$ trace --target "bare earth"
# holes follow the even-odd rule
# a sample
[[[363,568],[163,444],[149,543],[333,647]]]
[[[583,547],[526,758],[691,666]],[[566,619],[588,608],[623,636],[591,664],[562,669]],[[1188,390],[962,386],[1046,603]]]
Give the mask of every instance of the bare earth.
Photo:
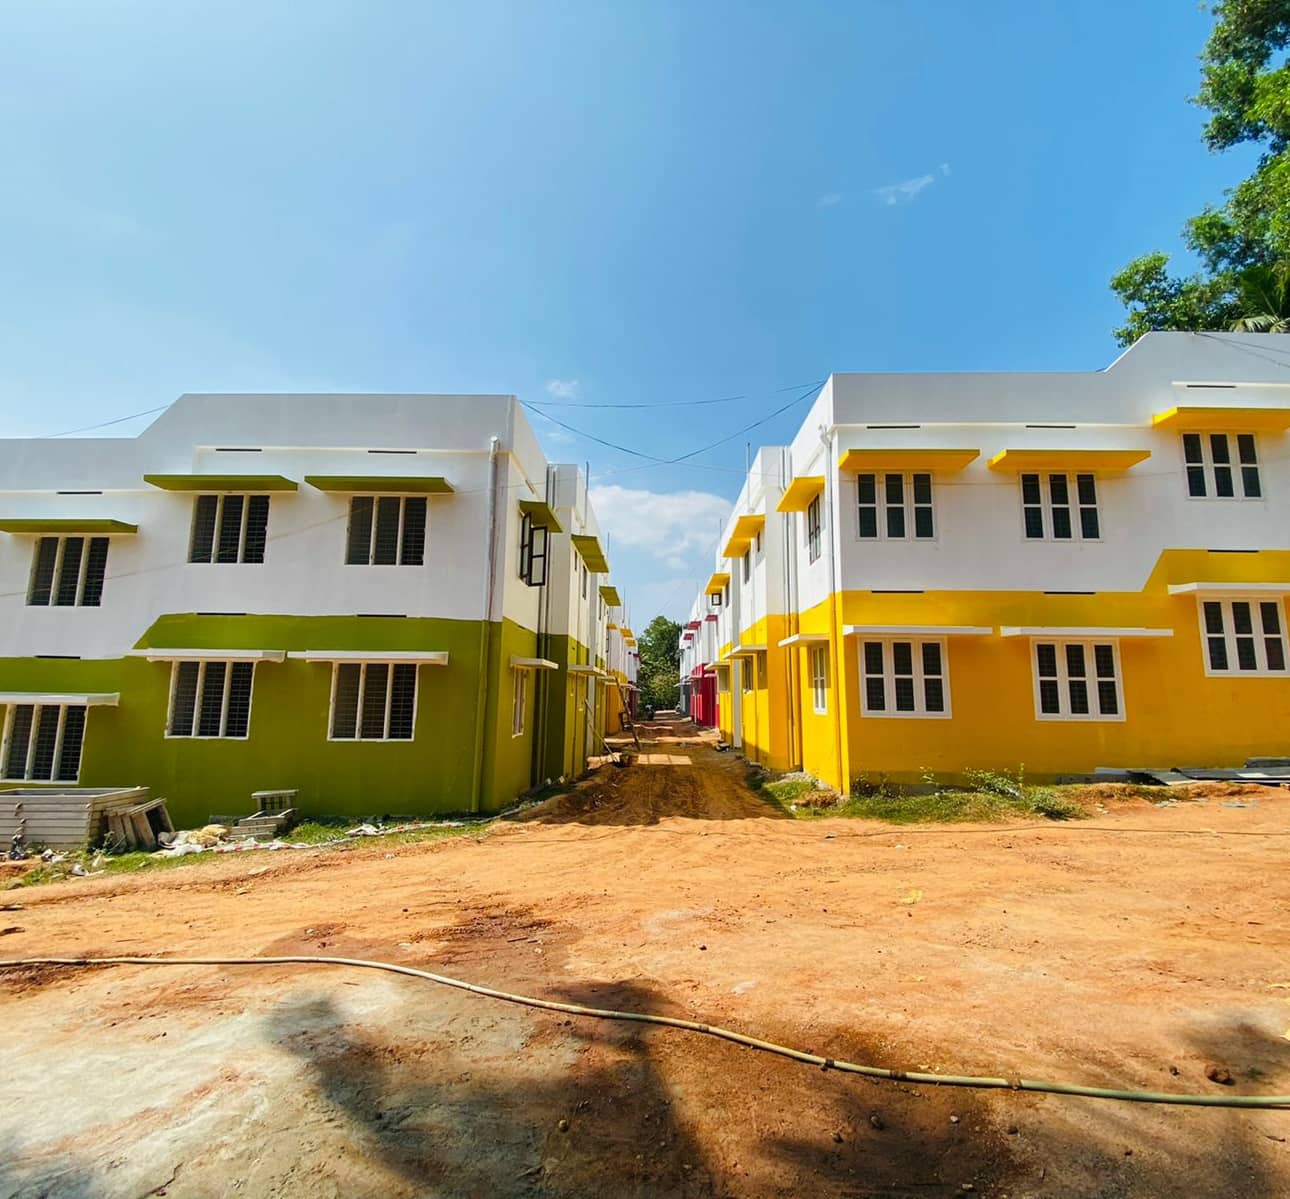
[[[323,953],[409,963],[516,992],[700,1018],[826,1054],[895,1067],[1051,1079],[1137,1089],[1290,1094],[1290,795],[1265,789],[1162,809],[1140,800],[1107,798],[1106,811],[1083,823],[893,827],[846,820],[791,821],[743,786],[743,766],[685,725],[657,724],[637,766],[602,769],[588,785],[493,831],[433,845],[233,856],[176,871],[5,892],[0,955]],[[1290,1111],[1233,1113],[873,1082],[812,1069],[697,1035],[541,1013],[389,975],[325,967],[206,968],[6,971],[0,979],[0,1194],[30,1196],[920,1196],[1269,1196],[1290,1194]],[[1231,1070],[1231,1088],[1206,1080],[1211,1063]]]

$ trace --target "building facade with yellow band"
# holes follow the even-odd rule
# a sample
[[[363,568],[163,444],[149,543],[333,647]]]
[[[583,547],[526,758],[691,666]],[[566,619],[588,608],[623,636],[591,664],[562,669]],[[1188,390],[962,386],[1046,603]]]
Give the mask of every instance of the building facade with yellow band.
[[[735,748],[772,769],[802,769],[844,791],[863,779],[953,778],[970,769],[1019,770],[1038,779],[1091,773],[1099,767],[1234,766],[1252,757],[1290,755],[1290,649],[1286,620],[1290,580],[1290,356],[1271,335],[1149,334],[1103,372],[1050,374],[832,375],[790,445],[759,451],[717,551],[713,575],[694,605],[693,620],[713,621],[720,730]],[[683,644],[682,676],[695,670],[696,637]]]

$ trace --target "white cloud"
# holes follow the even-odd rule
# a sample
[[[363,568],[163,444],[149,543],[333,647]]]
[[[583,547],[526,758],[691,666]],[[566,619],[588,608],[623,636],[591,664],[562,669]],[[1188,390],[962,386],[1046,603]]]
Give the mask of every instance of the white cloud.
[[[579,389],[579,379],[562,379],[554,378],[547,381],[545,385],[545,391],[554,398],[563,399],[571,399],[577,396]]]
[[[843,194],[836,192],[826,192],[819,197],[817,201],[817,207],[826,208],[840,205],[843,201]]]
[[[875,194],[884,205],[893,206],[911,203],[923,190],[935,182],[935,176],[930,173],[874,189]]]
[[[731,510],[731,503],[718,495],[700,491],[685,491],[662,493],[613,485],[591,487],[590,498],[603,531],[609,534],[615,547],[628,547],[651,555],[672,569],[680,569],[673,563],[690,564],[700,570]]]

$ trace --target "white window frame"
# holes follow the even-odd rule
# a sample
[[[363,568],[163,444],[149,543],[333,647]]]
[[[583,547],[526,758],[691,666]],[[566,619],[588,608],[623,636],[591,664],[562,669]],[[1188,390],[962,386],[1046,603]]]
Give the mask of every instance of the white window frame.
[[[1260,502],[1266,500],[1265,479],[1258,435],[1250,430],[1187,430],[1179,436],[1179,452],[1183,463],[1182,470],[1184,493],[1187,499],[1198,502]],[[1211,440],[1214,436],[1226,437],[1229,447],[1229,462],[1219,466],[1230,466],[1233,473],[1233,496],[1217,495],[1217,490]],[[1206,490],[1205,495],[1193,495],[1190,488],[1190,468],[1199,465],[1203,471]],[[1198,436],[1202,458],[1199,464],[1187,462],[1185,438],[1190,435]],[[1260,495],[1247,495],[1243,467],[1252,467],[1257,473]],[[1252,440],[1255,461],[1251,463],[1241,463],[1239,439],[1248,435]]]
[[[414,672],[413,701],[411,721],[412,735],[407,738],[393,738],[389,736],[392,705],[392,692],[395,667],[410,663],[395,661],[350,663],[338,662],[333,663],[330,698],[327,719],[327,741],[341,744],[411,744],[415,742],[420,692],[420,669],[415,663],[411,663]],[[334,721],[340,669],[344,665],[359,665],[358,704],[355,723],[355,735],[351,737],[337,737],[333,735]],[[379,737],[363,736],[363,700],[368,667],[383,665],[389,668],[385,692],[383,734]]]
[[[1060,544],[1071,544],[1075,542],[1099,542],[1103,540],[1103,517],[1099,482],[1095,471],[1050,470],[1046,471],[1025,471],[1018,475],[1018,496],[1021,509],[1021,538],[1026,543],[1049,542]],[[1068,508],[1072,532],[1070,538],[1059,538],[1054,535],[1053,507],[1051,481],[1053,476],[1063,476],[1067,482],[1067,503],[1055,506]],[[1033,537],[1028,534],[1026,526],[1026,509],[1036,506],[1026,503],[1024,481],[1029,476],[1037,476],[1039,481],[1042,536]],[[1098,533],[1096,537],[1087,537],[1083,532],[1082,512],[1091,507],[1097,517]],[[1091,506],[1080,501],[1079,478],[1086,475],[1093,480],[1094,502]]]
[[[1124,722],[1126,718],[1126,709],[1123,672],[1119,641],[1114,638],[1080,638],[1036,637],[1031,639],[1030,656],[1035,717],[1039,721],[1095,723]],[[1071,713],[1070,707],[1069,679],[1066,650],[1070,644],[1084,647],[1090,711],[1086,713]],[[1056,649],[1056,661],[1059,713],[1042,712],[1038,648],[1042,644],[1053,644]],[[1118,712],[1114,714],[1101,713],[1095,650],[1097,645],[1109,645],[1112,650]]]
[[[1198,613],[1204,670],[1206,677],[1223,678],[1265,678],[1290,679],[1290,640],[1287,633],[1285,605],[1281,596],[1269,595],[1256,596],[1240,595],[1225,596],[1207,595],[1198,598]],[[1232,609],[1233,603],[1249,603],[1251,610],[1251,622],[1257,668],[1253,670],[1242,670],[1238,665],[1235,624]],[[1223,634],[1229,666],[1224,671],[1211,666],[1209,639],[1215,635],[1208,632],[1205,609],[1206,603],[1217,603],[1222,606]],[[1276,604],[1279,627],[1279,638],[1286,669],[1274,670],[1268,667],[1266,640],[1274,636],[1263,631],[1261,606],[1264,602]]]
[[[948,719],[952,717],[952,710],[947,639],[938,637],[892,636],[883,637],[861,636],[859,649],[860,696],[863,716],[881,719]],[[912,675],[900,675],[901,679],[913,677],[914,710],[896,710],[895,705],[895,682],[896,678],[893,646],[897,643],[911,643]],[[866,683],[870,676],[866,668],[865,645],[879,642],[883,647],[883,673],[884,695],[887,701],[885,710],[870,709]],[[925,678],[922,648],[926,643],[939,646],[941,673],[929,677],[941,679],[944,711],[928,711],[926,707]]]
[[[410,566],[414,569],[428,565],[431,507],[428,497],[417,495],[371,495],[350,497],[346,530],[345,555],[345,565],[358,567],[379,569]],[[399,506],[398,526],[396,536],[396,560],[392,563],[375,563],[378,530],[377,514],[380,500],[392,498],[398,500]],[[422,537],[421,563],[405,563],[403,559],[406,507],[409,500],[425,500],[425,519]],[[368,534],[367,562],[349,562],[350,533],[354,514],[354,502],[362,499],[372,499],[371,519]]]
[[[104,577],[100,584],[100,598],[97,604],[85,604],[84,599],[92,547],[95,541],[106,541],[110,551],[110,539],[89,534],[46,534],[38,538],[34,546],[26,600],[26,606],[58,608],[83,607],[102,607],[102,595],[106,581],[107,554],[104,555]],[[71,539],[82,542],[74,599],[72,604],[58,604],[57,597],[59,592],[67,544]],[[55,540],[57,545],[50,586],[49,599],[43,603],[33,600],[41,546],[46,540]]]
[[[205,493],[194,498],[190,529],[190,534],[187,565],[263,565],[267,559],[268,533],[268,521],[272,505],[271,496],[258,493]],[[233,498],[238,498],[242,500],[236,558],[231,562],[220,562],[218,557],[225,502]],[[263,498],[265,502],[265,548],[260,562],[250,562],[246,561],[247,539],[251,501],[255,498]],[[212,529],[211,554],[209,561],[194,558],[197,523],[201,501],[212,497],[216,502]]]
[[[4,715],[0,725],[0,782],[9,783],[34,782],[66,785],[79,783],[83,763],[84,739],[88,729],[88,706],[77,704],[50,704],[33,701],[29,704],[10,703],[3,705]],[[35,757],[40,709],[55,707],[59,709],[57,730],[52,762],[51,779],[35,779],[31,774]],[[71,780],[56,777],[58,763],[62,754],[68,709],[84,707],[85,713],[80,752],[77,759],[75,777]],[[17,707],[28,706],[34,708],[23,777],[8,776],[4,773],[8,759]]]
[[[808,655],[808,667],[811,681],[814,715],[828,715],[828,648],[822,645],[810,647]]]
[[[256,664],[251,662],[251,686],[248,694],[247,717],[247,732],[240,736],[228,735],[227,728],[231,688],[232,667],[237,663],[230,660],[203,660],[199,662],[172,662],[170,692],[164,734],[165,738],[183,741],[202,740],[249,740],[255,689]],[[212,664],[225,666],[220,716],[220,732],[216,734],[200,734],[196,731],[200,724],[201,708],[206,683],[207,667]],[[190,733],[175,733],[171,731],[180,669],[185,663],[199,666]]]
[[[856,506],[856,540],[869,542],[886,540],[932,542],[937,539],[938,522],[936,517],[935,486],[933,472],[925,470],[912,471],[881,470],[860,472],[855,477]],[[916,509],[928,508],[932,521],[932,533],[928,536],[918,536],[915,531]],[[872,537],[861,532],[860,513],[862,508],[873,508],[875,513],[876,532]],[[928,503],[916,503],[914,497],[914,478],[927,478],[930,497]],[[901,478],[901,501],[899,505],[889,503],[886,482],[889,477]],[[888,533],[888,510],[899,510],[903,517],[904,532],[899,535]],[[874,479],[875,499],[873,504],[861,503],[861,478]]]
[[[513,738],[521,737],[525,734],[528,690],[528,670],[516,668],[512,670],[512,725],[511,734]]]

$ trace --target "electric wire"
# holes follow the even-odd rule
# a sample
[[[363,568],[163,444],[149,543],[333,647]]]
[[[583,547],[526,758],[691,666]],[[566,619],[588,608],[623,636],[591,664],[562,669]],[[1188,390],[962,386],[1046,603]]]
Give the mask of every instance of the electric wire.
[[[819,1055],[711,1024],[645,1012],[599,1008],[522,995],[411,967],[386,962],[313,955],[254,957],[109,957],[35,958],[0,961],[0,969],[52,967],[89,967],[115,965],[152,966],[272,966],[276,965],[333,966],[379,970],[410,977],[508,1003],[573,1016],[660,1026],[709,1036],[822,1069],[892,1081],[985,1090],[1007,1090],[1152,1104],[1255,1110],[1290,1109],[1290,1095],[1217,1095],[1108,1088],[1021,1078],[944,1074],[879,1067]]]

